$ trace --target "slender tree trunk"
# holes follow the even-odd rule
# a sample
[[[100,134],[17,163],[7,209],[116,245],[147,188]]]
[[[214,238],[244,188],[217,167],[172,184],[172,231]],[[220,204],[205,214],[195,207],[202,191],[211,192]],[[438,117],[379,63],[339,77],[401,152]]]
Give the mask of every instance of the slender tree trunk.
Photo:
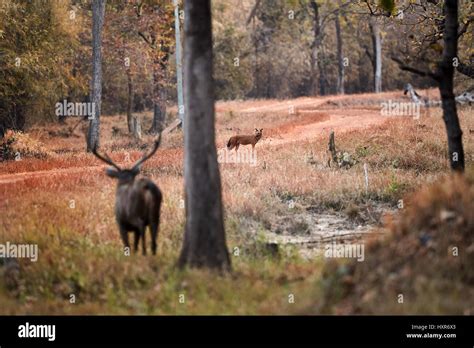
[[[376,18],[370,17],[369,24],[371,31],[373,47],[373,56],[375,61],[374,78],[374,92],[378,93],[382,92],[382,48],[380,30],[379,25]]]
[[[271,68],[267,65],[266,72],[266,88],[265,97],[268,99],[274,97],[273,93],[271,92],[273,91],[272,72],[273,72]]]
[[[133,131],[132,118],[133,96],[133,86],[131,73],[130,69],[127,69],[127,83],[128,87],[127,104],[127,122],[129,134]]]
[[[345,71],[344,67],[344,63],[342,47],[342,38],[340,24],[339,14],[337,13],[335,17],[335,24],[336,34],[337,46],[338,68],[337,91],[338,94],[343,94],[345,93],[344,86],[344,75]]]
[[[187,119],[184,125],[185,143],[185,187],[186,209],[186,223],[183,246],[179,260],[179,266],[204,267],[225,270],[230,270],[230,260],[226,244],[223,220],[221,193],[221,185],[215,141],[214,117],[214,84],[212,74],[212,36],[210,0],[185,0],[185,50],[185,110]]]
[[[154,97],[153,106],[153,116],[152,125],[149,131],[151,133],[158,133],[162,131],[164,127],[164,123],[166,112],[166,93],[165,88],[162,83],[160,83],[160,75],[157,69],[162,64],[154,63],[153,82],[153,99]]]
[[[358,86],[357,91],[360,92],[367,92],[367,86],[369,85],[369,81],[367,77],[367,73],[365,71],[366,63],[365,56],[360,56],[358,62]]]
[[[310,79],[311,83],[310,90],[311,95],[317,95],[318,83],[317,75],[316,71],[319,70],[321,73],[320,55],[321,41],[321,33],[319,11],[319,5],[315,0],[311,0],[310,5],[313,11],[313,42],[311,46],[311,75]],[[321,74],[319,74],[321,79]]]
[[[255,70],[255,93],[254,97],[259,97],[260,95],[260,70],[258,56],[259,47],[258,44],[258,39],[256,34],[255,34],[254,47],[255,60],[254,64]],[[254,34],[255,32],[255,18],[252,19],[253,24],[253,28]]]
[[[93,117],[90,121],[87,137],[87,150],[89,153],[93,149],[99,146],[100,128],[101,99],[102,85],[101,49],[102,43],[102,29],[104,20],[105,6],[106,0],[93,0],[92,3],[93,27],[92,36],[92,52],[93,57],[92,89],[91,93],[92,97],[92,101],[94,104],[95,113]]]
[[[175,35],[176,47],[175,51],[176,63],[177,85],[177,90],[178,112],[178,117],[183,124],[185,118],[184,111],[184,100],[183,85],[182,62],[182,50],[181,33],[181,29],[179,15],[179,7],[178,0],[172,0],[175,8],[174,12],[175,20]]]
[[[446,127],[448,139],[448,147],[451,169],[457,171],[463,172],[465,167],[463,146],[462,139],[462,133],[457,112],[455,98],[453,90],[454,60],[457,56],[458,32],[458,0],[445,0],[444,5],[445,20],[443,57],[438,66],[439,88],[442,100],[443,118]]]
[[[324,49],[321,49],[319,53],[318,65],[319,75],[319,91],[320,95],[326,95],[326,84],[327,78],[326,80],[325,63],[325,54]]]

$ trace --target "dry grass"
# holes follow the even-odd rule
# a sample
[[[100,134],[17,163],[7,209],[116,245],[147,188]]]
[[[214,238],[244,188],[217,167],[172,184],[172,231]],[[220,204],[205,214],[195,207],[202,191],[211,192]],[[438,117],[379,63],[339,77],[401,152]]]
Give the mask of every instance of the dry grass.
[[[400,221],[389,225],[390,232],[385,240],[374,240],[368,246],[366,262],[344,265],[328,264],[324,272],[324,301],[319,302],[315,312],[373,314],[447,314],[470,315],[474,314],[474,211],[474,174],[472,170],[467,177],[455,176],[448,177],[433,184],[416,193],[411,199],[412,203],[402,214]],[[404,297],[400,303],[399,295]]]
[[[368,128],[336,130],[336,146],[348,152],[357,160],[357,164],[346,170],[325,167],[328,128],[312,137],[300,140],[297,132],[306,126],[328,121],[336,113],[361,113],[360,108],[347,106],[341,110],[311,111],[310,98],[303,99],[304,104],[292,114],[287,112],[286,102],[261,101],[217,103],[217,149],[223,148],[228,137],[238,132],[251,132],[255,127],[264,128],[264,139],[256,145],[257,165],[226,163],[220,164],[229,249],[239,248],[241,254],[232,256],[234,275],[220,278],[203,271],[177,271],[175,264],[181,245],[184,221],[183,198],[183,155],[181,131],[176,131],[165,138],[159,151],[144,167],[143,172],[157,183],[164,193],[158,257],[123,256],[113,212],[115,182],[103,174],[104,166],[91,155],[84,153],[84,139],[78,126],[75,137],[52,136],[41,127],[29,133],[53,153],[47,161],[29,158],[5,163],[0,167],[0,207],[2,214],[0,225],[0,241],[39,243],[40,257],[37,263],[21,260],[21,272],[10,288],[0,282],[0,301],[6,304],[0,309],[2,313],[114,313],[195,314],[199,313],[246,314],[294,313],[313,301],[324,260],[303,261],[291,250],[275,256],[266,247],[265,220],[287,208],[288,199],[310,204],[323,210],[330,208],[344,211],[369,201],[386,202],[394,206],[399,199],[423,185],[445,176],[448,172],[445,133],[439,110],[431,110],[431,115],[418,121],[406,118],[394,118]],[[102,118],[102,147],[115,160],[124,165],[131,164],[153,138],[148,135],[140,143],[125,135],[112,136],[112,125],[119,128],[119,134],[126,133],[125,116]],[[463,129],[474,128],[472,109],[460,110]],[[465,138],[467,165],[472,166],[474,144],[468,133]],[[366,193],[362,163],[369,165],[369,188]],[[68,298],[72,292],[79,298],[76,304],[69,305]],[[185,306],[177,301],[180,293],[185,293],[187,300]],[[296,304],[288,304],[288,294],[295,294]],[[58,132],[59,126],[53,125],[48,130]],[[314,99],[317,106],[328,100]],[[271,142],[283,136],[285,142]],[[145,126],[151,115],[145,114]],[[75,122],[68,120],[68,128]],[[247,110],[258,107],[258,111]]]

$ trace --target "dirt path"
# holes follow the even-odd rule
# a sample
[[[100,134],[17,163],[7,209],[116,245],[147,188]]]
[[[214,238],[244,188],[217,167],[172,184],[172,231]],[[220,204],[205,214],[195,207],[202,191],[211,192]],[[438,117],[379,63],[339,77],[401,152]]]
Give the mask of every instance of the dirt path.
[[[0,185],[10,184],[29,179],[41,177],[46,176],[50,176],[84,172],[97,170],[105,166],[84,166],[82,167],[78,167],[60,168],[56,169],[26,172],[12,174],[8,174],[0,175]]]
[[[383,123],[386,120],[375,110],[368,110],[348,108],[346,109],[339,109],[323,110],[329,117],[321,121],[315,121],[310,123],[296,124],[291,123],[291,127],[281,127],[277,134],[270,135],[265,139],[261,143],[269,146],[273,146],[291,142],[306,141],[322,135],[331,130],[338,132],[367,127]],[[341,100],[349,96],[327,96],[329,97],[311,98],[305,97],[292,100],[280,101],[260,101],[228,102],[218,103],[217,108],[218,112],[231,111],[243,113],[270,112],[279,112],[288,110],[293,107],[299,113],[321,112],[320,107],[330,101]],[[92,170],[99,170],[105,166],[84,166],[82,167],[74,167],[35,171],[0,175],[0,185],[7,185],[33,178],[55,175],[72,174],[70,173],[78,174]]]
[[[331,110],[329,113],[329,119],[304,125],[296,125],[286,132],[280,133],[278,137],[273,137],[262,140],[262,143],[266,144],[277,145],[293,142],[306,141],[322,135],[328,136],[330,130],[334,130],[337,133],[383,124],[387,118],[382,117],[379,112],[373,110],[351,109],[350,111],[342,110]]]

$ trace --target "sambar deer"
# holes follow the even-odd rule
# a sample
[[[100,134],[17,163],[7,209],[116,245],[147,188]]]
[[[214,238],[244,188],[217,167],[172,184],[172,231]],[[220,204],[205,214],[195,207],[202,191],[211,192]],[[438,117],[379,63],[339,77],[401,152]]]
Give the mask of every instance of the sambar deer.
[[[158,233],[160,220],[160,209],[162,201],[162,194],[159,188],[149,179],[144,177],[135,179],[140,172],[140,166],[148,159],[156,153],[161,141],[161,133],[154,143],[153,149],[148,154],[144,154],[130,169],[123,169],[113,162],[107,154],[100,155],[95,148],[92,152],[94,155],[104,162],[114,167],[106,169],[106,174],[110,177],[118,179],[116,194],[115,210],[116,220],[120,230],[120,234],[125,247],[130,249],[128,232],[134,232],[134,251],[137,252],[140,238],[142,239],[142,253],[146,256],[146,240],[145,236],[146,228],[149,225],[151,233],[151,246],[153,255],[156,255]]]
[[[247,145],[251,144],[252,146],[252,150],[254,149],[256,144],[262,137],[262,133],[263,129],[259,129],[255,128],[255,134],[253,135],[239,135],[233,136],[228,140],[227,145],[227,149],[231,151],[234,147],[236,151],[237,151],[240,145]]]

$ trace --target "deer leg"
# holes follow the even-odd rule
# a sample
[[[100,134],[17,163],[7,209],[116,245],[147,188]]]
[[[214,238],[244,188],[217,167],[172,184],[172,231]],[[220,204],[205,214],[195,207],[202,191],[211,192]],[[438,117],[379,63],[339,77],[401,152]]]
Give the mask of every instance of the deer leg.
[[[235,147],[235,151],[237,152],[240,145],[238,142]]]
[[[146,230],[146,226],[145,226],[141,228],[140,233],[142,240],[142,254],[145,255],[146,255],[146,236],[145,234]]]
[[[157,243],[157,241],[159,222],[157,223],[153,223],[150,225],[151,235],[151,242],[152,254],[155,255],[156,255]]]
[[[130,248],[130,247],[128,235],[128,231],[122,226],[120,226],[120,234],[125,248],[131,249]]]
[[[140,234],[139,230],[135,230],[134,233],[134,252],[136,253],[138,251],[138,247],[140,238]]]

